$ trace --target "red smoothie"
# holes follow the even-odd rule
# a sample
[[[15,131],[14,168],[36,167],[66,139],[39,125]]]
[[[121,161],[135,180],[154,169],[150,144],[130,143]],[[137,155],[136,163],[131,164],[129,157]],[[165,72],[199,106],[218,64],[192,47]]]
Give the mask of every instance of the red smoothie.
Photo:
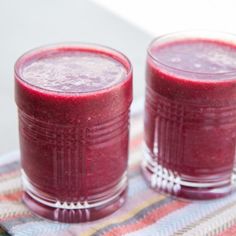
[[[104,47],[92,45],[75,45],[58,45],[36,49],[25,54],[18,60],[15,66],[15,94],[19,117],[19,128],[23,186],[25,191],[24,200],[27,206],[35,213],[46,218],[63,222],[80,222],[94,220],[111,213],[120,207],[124,203],[127,186],[127,169],[129,126],[129,109],[132,99],[132,71],[131,66],[127,58],[117,51]]]
[[[236,143],[236,46],[235,41],[195,36],[184,35],[180,37],[173,35],[161,37],[152,43],[148,52],[146,76],[145,127],[145,155],[142,168],[145,177],[149,184],[155,189],[185,198],[194,199],[206,199],[217,198],[225,195],[231,191]]]

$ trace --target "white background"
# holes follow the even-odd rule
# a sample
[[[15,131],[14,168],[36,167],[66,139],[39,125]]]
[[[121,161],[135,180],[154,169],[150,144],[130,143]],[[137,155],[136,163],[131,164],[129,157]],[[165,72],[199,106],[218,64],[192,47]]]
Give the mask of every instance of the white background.
[[[14,92],[13,67],[16,60],[21,54],[30,49],[38,46],[57,42],[74,41],[79,41],[99,43],[115,48],[125,53],[130,59],[134,67],[134,81],[135,98],[143,96],[144,86],[144,76],[146,47],[152,38],[161,34],[188,29],[211,29],[236,33],[236,0],[135,0],[37,0],[0,0],[0,153],[7,152],[18,148],[17,118],[16,107],[14,101]],[[106,11],[101,7],[105,7]]]
[[[192,29],[207,29],[231,32],[236,33],[236,0],[135,0],[94,0],[94,2],[102,5],[122,17],[145,30],[153,35],[157,35],[181,30]]]

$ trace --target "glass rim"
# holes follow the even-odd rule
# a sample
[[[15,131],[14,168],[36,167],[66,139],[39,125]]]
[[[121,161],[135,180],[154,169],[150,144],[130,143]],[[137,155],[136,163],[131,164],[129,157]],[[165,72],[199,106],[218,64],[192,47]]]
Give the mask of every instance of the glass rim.
[[[195,34],[197,34],[197,38],[196,36],[195,39],[209,39],[216,40],[224,42],[228,42],[230,41],[223,37],[221,38],[214,37],[210,37],[208,36],[215,35],[227,36],[234,40],[231,41],[232,44],[234,42],[236,49],[236,34],[222,31],[212,30],[204,30],[198,29],[200,30],[189,30],[177,31],[169,33],[163,34],[154,38],[149,44],[147,49],[147,53],[150,58],[161,65],[170,69],[185,73],[193,74],[214,76],[215,75],[231,75],[236,74],[236,69],[228,71],[222,72],[199,72],[188,70],[178,68],[167,64],[162,62],[155,57],[152,53],[151,50],[155,43],[158,43],[165,39],[170,38],[174,39],[169,41],[172,42],[175,40],[174,37],[176,36],[180,36],[183,34],[187,34],[187,36],[185,37],[181,37],[178,39],[186,39],[190,38]]]
[[[29,50],[22,54],[16,61],[14,65],[14,72],[17,79],[21,81],[25,84],[31,87],[41,91],[45,91],[50,93],[68,95],[77,95],[79,96],[103,92],[107,91],[112,90],[117,86],[121,85],[127,81],[132,75],[133,69],[131,62],[127,56],[118,50],[108,46],[101,45],[103,44],[79,42],[73,41],[71,42],[62,42],[43,45]],[[114,59],[122,64],[127,72],[124,79],[114,84],[104,88],[91,90],[83,92],[73,91],[61,91],[50,89],[44,88],[29,82],[24,79],[20,72],[20,71],[24,66],[28,59],[36,57],[37,55],[46,53],[51,51],[55,51],[58,49],[75,49],[78,51],[91,52],[95,52],[99,54],[105,55]]]

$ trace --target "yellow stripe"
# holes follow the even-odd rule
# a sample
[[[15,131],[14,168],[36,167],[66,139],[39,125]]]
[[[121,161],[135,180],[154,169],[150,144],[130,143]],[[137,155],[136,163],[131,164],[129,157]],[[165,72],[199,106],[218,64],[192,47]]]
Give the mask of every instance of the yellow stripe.
[[[99,224],[99,226],[95,228],[93,227],[95,226],[91,227],[88,231],[86,231],[80,235],[83,236],[89,236],[101,229],[110,225],[111,224],[115,223],[117,224],[127,220],[131,218],[140,211],[146,208],[154,203],[158,202],[167,197],[163,196],[160,195],[159,197],[156,196],[152,198],[147,201],[144,202],[137,207],[135,208],[131,211],[115,218],[110,221],[110,220],[103,224]]]

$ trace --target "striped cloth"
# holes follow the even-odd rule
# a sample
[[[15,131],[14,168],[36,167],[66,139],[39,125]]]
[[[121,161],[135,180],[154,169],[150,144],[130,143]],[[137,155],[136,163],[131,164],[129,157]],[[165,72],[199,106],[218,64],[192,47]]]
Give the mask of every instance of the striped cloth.
[[[236,192],[223,199],[204,202],[199,202],[179,201],[168,196],[161,195],[149,189],[140,174],[139,164],[142,155],[141,151],[142,129],[140,118],[132,119],[130,151],[129,185],[128,198],[124,206],[119,210],[111,215],[100,220],[88,223],[78,224],[69,224],[55,223],[47,221],[32,215],[26,207],[22,204],[21,199],[22,190],[21,189],[19,157],[18,152],[10,153],[0,157],[0,216],[1,225],[10,235],[23,236],[91,236],[118,236],[122,235],[131,236],[165,236],[194,235],[198,236],[205,235],[217,235],[219,236],[236,235]],[[0,231],[0,235],[8,235],[5,233]]]

